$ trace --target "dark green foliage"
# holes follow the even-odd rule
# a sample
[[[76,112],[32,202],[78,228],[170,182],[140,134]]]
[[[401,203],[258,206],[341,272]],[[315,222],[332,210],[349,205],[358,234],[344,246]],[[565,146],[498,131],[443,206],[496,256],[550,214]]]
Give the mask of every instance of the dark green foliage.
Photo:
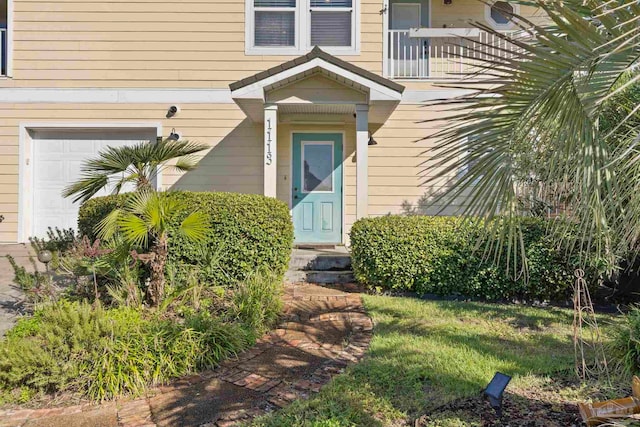
[[[361,220],[355,223],[351,231],[352,254],[354,271],[359,281],[370,286],[385,289],[414,291],[419,294],[458,295],[493,300],[564,301],[570,298],[574,267],[564,251],[556,249],[546,232],[547,221],[540,219],[530,218],[523,220],[524,251],[528,260],[528,277],[524,274],[508,274],[507,257],[504,253],[499,261],[484,258],[483,246],[477,249],[477,243],[483,235],[483,226],[476,222],[451,217],[401,216],[388,216],[379,218]],[[519,265],[521,261],[510,259],[510,266]]]
[[[269,270],[265,269],[251,275],[244,281],[238,284],[233,294],[233,304],[232,315],[236,316],[238,320],[259,334],[266,332],[269,328],[275,324],[283,308],[282,295],[284,290],[282,280]]]
[[[619,364],[623,371],[635,375],[640,374],[640,307],[634,305],[624,317],[624,321],[616,327],[616,332],[613,340],[610,345],[609,352]]]
[[[65,252],[71,249],[76,241],[75,229],[63,229],[48,227],[47,234],[47,238],[30,237],[29,240],[33,249],[37,252],[48,250],[52,252]]]
[[[250,340],[250,332],[236,324],[223,323],[205,314],[189,316],[181,322],[153,316],[146,318],[141,310],[125,308],[107,310],[84,303],[62,302],[42,308],[33,318],[19,322],[0,344],[0,392],[8,393],[21,387],[36,392],[76,391],[95,400],[100,400],[128,394],[140,394],[149,386],[202,369],[215,366],[220,360],[247,347]]]
[[[207,275],[201,279],[217,285],[232,285],[243,280],[255,271],[265,267],[271,268],[278,277],[282,277],[287,268],[293,241],[293,227],[287,205],[279,200],[256,195],[221,193],[171,192],[168,196],[175,199],[185,208],[174,217],[174,227],[190,213],[199,211],[208,215],[211,221],[211,226],[204,244],[194,243],[174,233],[170,236],[169,253],[169,262],[178,265],[197,265]],[[81,206],[79,217],[79,229],[81,233],[88,236],[91,240],[95,239],[95,225],[116,207],[123,207],[127,194],[90,199]],[[216,251],[218,268],[201,265],[202,253],[208,251]]]

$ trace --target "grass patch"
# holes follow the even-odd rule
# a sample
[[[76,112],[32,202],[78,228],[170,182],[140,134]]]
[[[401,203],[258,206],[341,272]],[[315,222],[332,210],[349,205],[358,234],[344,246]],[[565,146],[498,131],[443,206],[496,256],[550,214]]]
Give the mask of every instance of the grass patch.
[[[570,372],[574,362],[572,336],[572,310],[475,303],[437,302],[382,296],[364,296],[365,306],[376,324],[374,337],[365,359],[336,378],[317,395],[308,400],[296,402],[284,410],[255,421],[254,426],[308,426],[312,427],[381,426],[401,425],[452,401],[477,395],[498,370],[514,377],[509,389],[514,393],[533,387],[544,388],[551,376],[561,371]],[[569,399],[593,391],[585,388],[571,391],[557,390]],[[470,425],[456,418],[452,423],[443,420],[432,425]],[[612,317],[604,317],[600,318],[604,324]]]

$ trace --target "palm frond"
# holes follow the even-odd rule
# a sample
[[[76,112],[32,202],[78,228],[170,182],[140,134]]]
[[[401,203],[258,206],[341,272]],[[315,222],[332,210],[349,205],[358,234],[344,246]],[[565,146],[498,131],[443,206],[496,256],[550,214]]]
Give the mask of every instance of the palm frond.
[[[65,197],[69,197],[75,195],[72,202],[84,202],[88,200],[101,190],[103,188],[107,186],[109,182],[109,176],[105,174],[83,174],[79,180],[63,189],[62,196]]]
[[[189,239],[196,242],[201,242],[205,240],[209,227],[209,216],[201,212],[194,212],[185,218],[181,224],[179,231]]]
[[[119,216],[118,223],[119,229],[126,241],[131,243],[134,246],[146,248],[149,243],[150,226],[140,217],[131,213],[125,213]]]
[[[114,209],[101,221],[96,225],[96,235],[101,239],[108,241],[112,239],[118,230],[118,223],[119,219],[124,213],[122,209]]]
[[[486,220],[502,217],[506,232],[501,234],[511,259],[524,259],[516,254],[521,245],[517,223],[523,214],[519,191],[520,184],[533,177],[550,188],[563,185],[571,191],[573,221],[581,225],[584,237],[576,244],[584,251],[592,251],[604,256],[612,254],[620,231],[614,223],[616,216],[625,211],[627,196],[619,181],[618,164],[612,162],[622,151],[612,148],[599,131],[599,122],[603,105],[636,84],[635,76],[621,84],[621,76],[636,67],[640,53],[640,29],[631,11],[638,6],[619,7],[599,0],[559,2],[534,1],[553,22],[546,26],[535,25],[518,16],[512,17],[526,34],[535,35],[529,40],[503,35],[483,24],[475,24],[482,30],[508,41],[514,48],[512,57],[506,58],[500,51],[484,60],[472,54],[467,58],[479,63],[480,72],[502,77],[502,83],[466,85],[474,92],[458,98],[433,102],[447,115],[448,124],[434,136],[438,142],[430,152],[432,160],[425,165],[429,173],[424,184],[442,187],[442,180],[446,183],[440,195],[432,200],[432,206],[443,206],[456,198],[462,206],[462,213],[470,217],[480,217]],[[546,163],[533,166],[526,158],[544,153]],[[622,118],[621,128],[634,115],[629,114]],[[455,171],[467,170],[462,176]],[[559,235],[563,226],[557,225]],[[633,244],[628,237],[626,245]]]
[[[194,154],[209,148],[206,144],[184,141],[163,140],[159,141],[141,142],[132,146],[108,147],[100,152],[97,158],[89,160],[82,166],[80,179],[66,188],[63,193],[63,197],[70,197],[75,195],[74,201],[86,201],[113,182],[113,193],[118,194],[127,183],[135,182],[138,188],[145,187],[156,178],[158,170],[162,170],[168,162],[177,159],[175,168],[180,171],[187,171],[192,170],[198,165]]]

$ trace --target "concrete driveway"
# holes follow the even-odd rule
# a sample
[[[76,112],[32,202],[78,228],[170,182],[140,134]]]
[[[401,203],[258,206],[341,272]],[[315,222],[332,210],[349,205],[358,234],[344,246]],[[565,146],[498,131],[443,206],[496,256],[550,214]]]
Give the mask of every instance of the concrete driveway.
[[[24,295],[16,283],[14,283],[14,271],[6,256],[9,255],[13,257],[19,265],[24,266],[29,271],[33,271],[33,266],[29,259],[31,248],[27,245],[8,245],[0,244],[0,336],[3,336],[7,330],[11,328],[22,314],[22,303]]]

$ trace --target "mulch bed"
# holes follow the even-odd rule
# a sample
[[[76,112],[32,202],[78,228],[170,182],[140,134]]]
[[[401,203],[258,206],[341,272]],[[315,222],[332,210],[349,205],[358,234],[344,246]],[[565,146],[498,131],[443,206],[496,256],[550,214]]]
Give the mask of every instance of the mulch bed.
[[[573,372],[557,372],[544,383],[525,387],[509,387],[504,395],[502,417],[498,417],[486,398],[480,393],[476,396],[454,400],[432,410],[415,421],[415,427],[451,425],[450,420],[462,421],[467,425],[477,427],[493,426],[500,427],[573,427],[584,426],[575,400],[566,397],[568,392],[577,390],[582,386]],[[597,400],[605,397],[592,390],[589,395]],[[619,390],[620,396],[624,395],[625,390]]]
[[[549,427],[583,426],[576,404],[557,404],[527,399],[521,396],[505,394],[503,405],[503,415],[499,419],[487,400],[480,396],[456,400],[439,408],[435,411],[416,420],[415,427],[424,427],[441,425],[443,420],[449,418],[456,418],[467,421],[474,426]]]

